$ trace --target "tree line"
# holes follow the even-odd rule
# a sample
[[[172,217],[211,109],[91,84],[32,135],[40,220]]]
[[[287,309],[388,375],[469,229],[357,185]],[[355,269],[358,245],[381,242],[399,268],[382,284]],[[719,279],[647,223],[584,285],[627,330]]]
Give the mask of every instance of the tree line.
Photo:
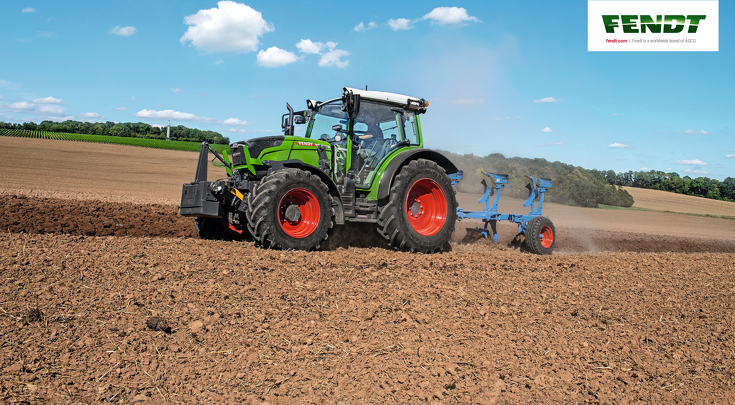
[[[38,124],[28,122],[21,124],[0,122],[0,128],[34,131],[71,133],[125,137],[133,137],[155,139],[166,139],[166,127],[159,127],[140,122],[136,123],[117,123],[110,121],[97,123],[68,120],[60,122],[46,120]],[[171,127],[170,140],[201,142],[206,141],[211,144],[221,144],[228,145],[230,142],[228,137],[224,137],[218,132],[187,127],[182,125]]]
[[[619,186],[608,184],[599,171],[586,169],[557,161],[550,162],[542,158],[533,159],[516,157],[508,158],[498,153],[488,155],[483,157],[472,154],[464,155],[448,152],[443,152],[460,169],[464,171],[464,178],[457,186],[458,192],[481,193],[485,190],[480,181],[486,178],[481,171],[499,174],[509,174],[509,180],[502,193],[507,196],[524,199],[528,197],[529,192],[525,185],[530,182],[526,176],[548,178],[552,179],[552,186],[546,193],[545,200],[556,203],[577,206],[598,208],[600,204],[613,206],[628,207],[632,206],[634,202],[633,197]]]
[[[667,191],[686,195],[690,195],[725,201],[735,201],[735,178],[728,177],[723,181],[702,177],[692,178],[688,176],[681,177],[678,173],[652,170],[648,171],[632,171],[616,173],[612,170],[602,171],[593,170],[598,176],[602,176],[607,184],[621,186],[625,186]]]

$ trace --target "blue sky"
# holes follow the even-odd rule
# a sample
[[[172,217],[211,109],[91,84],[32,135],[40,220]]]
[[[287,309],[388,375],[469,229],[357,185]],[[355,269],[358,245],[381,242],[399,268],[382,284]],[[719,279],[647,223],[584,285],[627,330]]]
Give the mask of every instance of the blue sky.
[[[715,178],[735,177],[735,64],[732,19],[735,2],[720,2],[719,52],[587,52],[587,1],[526,1],[404,2],[253,1],[237,2],[195,1],[8,1],[0,3],[3,22],[0,26],[0,120],[14,122],[73,119],[162,124],[182,125],[218,131],[234,141],[280,132],[280,119],[287,101],[297,109],[305,109],[305,99],[325,100],[339,96],[344,86],[408,94],[431,101],[422,121],[426,147],[479,155],[492,153],[560,161],[588,168],[621,171],[651,169]]]

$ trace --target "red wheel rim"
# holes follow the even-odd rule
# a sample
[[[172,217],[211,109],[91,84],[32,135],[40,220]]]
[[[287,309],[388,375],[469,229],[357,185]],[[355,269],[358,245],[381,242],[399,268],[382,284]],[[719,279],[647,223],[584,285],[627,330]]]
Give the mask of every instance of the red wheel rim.
[[[550,226],[546,225],[545,225],[541,228],[540,235],[540,241],[541,245],[545,248],[549,248],[551,247],[553,243],[554,237],[553,231]]]
[[[407,196],[405,208],[409,223],[416,232],[423,236],[432,236],[439,232],[445,224],[447,216],[447,204],[445,194],[439,185],[435,181],[425,178],[417,181],[412,185]]]
[[[303,238],[309,236],[318,226],[320,219],[320,206],[318,201],[314,194],[306,189],[297,188],[288,191],[281,199],[278,206],[278,221],[285,233],[290,236],[296,238]],[[292,221],[287,218],[286,212],[289,207],[294,205],[297,206],[301,215],[297,220]]]

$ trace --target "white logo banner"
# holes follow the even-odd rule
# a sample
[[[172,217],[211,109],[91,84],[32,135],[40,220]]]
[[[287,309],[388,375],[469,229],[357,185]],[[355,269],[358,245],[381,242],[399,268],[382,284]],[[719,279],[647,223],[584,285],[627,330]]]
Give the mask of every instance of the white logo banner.
[[[588,1],[588,51],[719,51],[719,1]]]

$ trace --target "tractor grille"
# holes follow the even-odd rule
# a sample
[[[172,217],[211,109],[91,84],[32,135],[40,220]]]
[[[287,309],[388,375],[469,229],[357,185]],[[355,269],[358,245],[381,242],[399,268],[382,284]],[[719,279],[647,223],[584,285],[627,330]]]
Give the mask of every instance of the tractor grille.
[[[251,158],[258,158],[264,149],[273,147],[278,146],[282,144],[285,138],[284,136],[272,136],[270,137],[263,137],[251,139],[244,142],[248,147]]]

